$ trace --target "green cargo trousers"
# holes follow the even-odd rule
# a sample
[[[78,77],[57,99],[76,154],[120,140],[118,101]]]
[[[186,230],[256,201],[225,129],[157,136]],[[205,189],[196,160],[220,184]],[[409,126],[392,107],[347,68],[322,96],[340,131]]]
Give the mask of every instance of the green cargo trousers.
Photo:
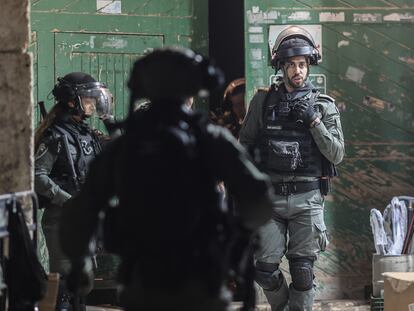
[[[68,257],[64,255],[61,249],[59,235],[59,225],[61,214],[63,207],[55,205],[50,205],[45,209],[42,220],[42,227],[44,234],[49,254],[49,268],[50,272],[58,272],[61,276],[65,277],[69,272],[71,266],[70,261]]]
[[[261,245],[256,254],[256,262],[259,262],[272,265],[276,267],[280,264],[284,255],[285,255],[291,264],[291,260],[306,258],[313,261],[317,259],[319,253],[325,250],[328,243],[323,211],[324,198],[321,194],[319,189],[303,193],[299,193],[282,196],[276,196],[273,207],[273,215],[271,220],[259,229]],[[273,311],[286,310],[293,311],[312,310],[315,293],[315,284],[310,290],[302,291],[296,290],[292,285],[288,286],[279,268],[268,275],[278,278],[282,283],[278,289],[274,290],[266,290],[264,287],[264,292]]]

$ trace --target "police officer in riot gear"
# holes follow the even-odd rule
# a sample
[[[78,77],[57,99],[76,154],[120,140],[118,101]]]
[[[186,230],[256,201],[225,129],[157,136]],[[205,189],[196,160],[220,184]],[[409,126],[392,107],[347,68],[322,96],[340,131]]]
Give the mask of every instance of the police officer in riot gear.
[[[222,126],[230,130],[234,137],[238,139],[239,135],[240,128],[246,114],[245,97],[245,78],[239,78],[231,81],[225,90],[221,107],[216,108],[215,111],[210,111],[210,115],[211,121],[215,124]]]
[[[262,288],[273,310],[284,310],[287,305],[290,311],[311,310],[315,294],[314,275],[314,264],[320,252],[324,250],[327,244],[326,230],[323,214],[324,196],[329,192],[330,178],[336,175],[335,166],[342,161],[344,153],[344,142],[339,113],[333,98],[319,93],[308,79],[310,66],[319,64],[320,55],[312,37],[304,28],[291,26],[284,29],[277,38],[272,53],[272,64],[277,71],[282,70],[283,82],[278,85],[272,85],[268,91],[259,91],[251,101],[248,113],[240,133],[240,142],[256,154],[258,164],[262,170],[270,175],[276,196],[273,206],[273,217],[260,231],[262,246],[256,253],[256,281]],[[279,266],[284,255],[288,258],[292,283],[288,286]]]
[[[52,90],[56,103],[37,130],[35,136],[36,153],[35,158],[35,190],[39,197],[45,210],[42,220],[42,226],[49,254],[50,272],[59,272],[63,278],[68,274],[70,263],[67,257],[62,253],[58,237],[58,220],[61,214],[63,203],[78,193],[87,173],[90,162],[102,150],[98,138],[85,121],[95,113],[99,116],[107,116],[112,114],[112,96],[104,84],[98,82],[89,75],[81,72],[73,72],[60,78]],[[56,310],[69,310],[69,296],[64,287],[63,279]]]
[[[90,242],[98,226],[100,215],[105,211],[104,234],[105,248],[119,254],[123,261],[118,274],[122,286],[121,301],[126,310],[226,310],[231,296],[225,288],[228,271],[229,251],[232,239],[232,226],[217,190],[217,183],[223,179],[236,200],[242,226],[247,230],[253,230],[269,219],[272,199],[268,177],[257,170],[241,147],[227,130],[208,124],[206,117],[185,107],[189,97],[197,94],[205,96],[222,82],[222,74],[204,58],[187,49],[165,48],[156,50],[137,61],[134,65],[128,85],[131,91],[131,107],[125,134],[108,146],[93,162],[85,184],[79,196],[69,201],[65,208],[61,231],[62,248],[77,266],[71,273],[71,288],[81,293],[89,275],[87,270]],[[134,103],[141,98],[148,98],[151,104],[134,112]],[[76,222],[76,231],[68,224]]]

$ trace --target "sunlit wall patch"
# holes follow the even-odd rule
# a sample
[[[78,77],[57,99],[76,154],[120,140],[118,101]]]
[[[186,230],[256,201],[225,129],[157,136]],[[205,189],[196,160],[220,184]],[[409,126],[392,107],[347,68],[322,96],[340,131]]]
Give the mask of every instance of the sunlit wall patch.
[[[320,12],[319,15],[319,21],[322,22],[345,22],[345,12]]]
[[[112,14],[120,14],[122,13],[122,9],[121,0],[97,0],[97,12],[99,13]]]

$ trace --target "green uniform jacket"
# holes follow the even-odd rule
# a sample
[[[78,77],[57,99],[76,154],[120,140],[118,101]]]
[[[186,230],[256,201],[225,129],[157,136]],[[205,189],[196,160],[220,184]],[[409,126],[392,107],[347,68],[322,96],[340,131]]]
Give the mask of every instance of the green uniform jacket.
[[[48,130],[42,139],[36,152],[35,159],[35,190],[38,195],[40,194],[49,199],[51,203],[58,206],[62,206],[71,196],[67,191],[54,182],[52,178],[49,176],[62,151],[62,145],[60,135],[52,130]],[[72,145],[70,145],[72,155],[77,153],[76,148]]]
[[[316,104],[320,105],[321,118],[321,123],[310,130],[311,133],[321,153],[332,163],[336,165],[342,161],[345,151],[343,134],[340,119],[340,114],[338,109],[335,104],[334,99],[326,95],[320,95],[317,99]],[[249,148],[254,147],[258,141],[263,128],[263,107],[267,93],[267,90],[259,90],[251,100],[248,111],[240,132],[240,140],[241,144]],[[283,176],[266,172],[270,175],[272,182],[286,182],[294,180],[301,181],[313,180],[313,177],[289,176]]]

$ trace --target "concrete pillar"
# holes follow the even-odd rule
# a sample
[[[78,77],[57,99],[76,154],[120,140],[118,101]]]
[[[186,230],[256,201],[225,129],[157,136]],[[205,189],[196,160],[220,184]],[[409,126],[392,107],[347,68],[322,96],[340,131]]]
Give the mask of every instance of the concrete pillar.
[[[31,64],[31,58],[27,51],[29,40],[29,0],[1,0],[0,21],[0,194],[29,190],[33,190],[33,149],[32,100],[31,87],[32,83]]]

